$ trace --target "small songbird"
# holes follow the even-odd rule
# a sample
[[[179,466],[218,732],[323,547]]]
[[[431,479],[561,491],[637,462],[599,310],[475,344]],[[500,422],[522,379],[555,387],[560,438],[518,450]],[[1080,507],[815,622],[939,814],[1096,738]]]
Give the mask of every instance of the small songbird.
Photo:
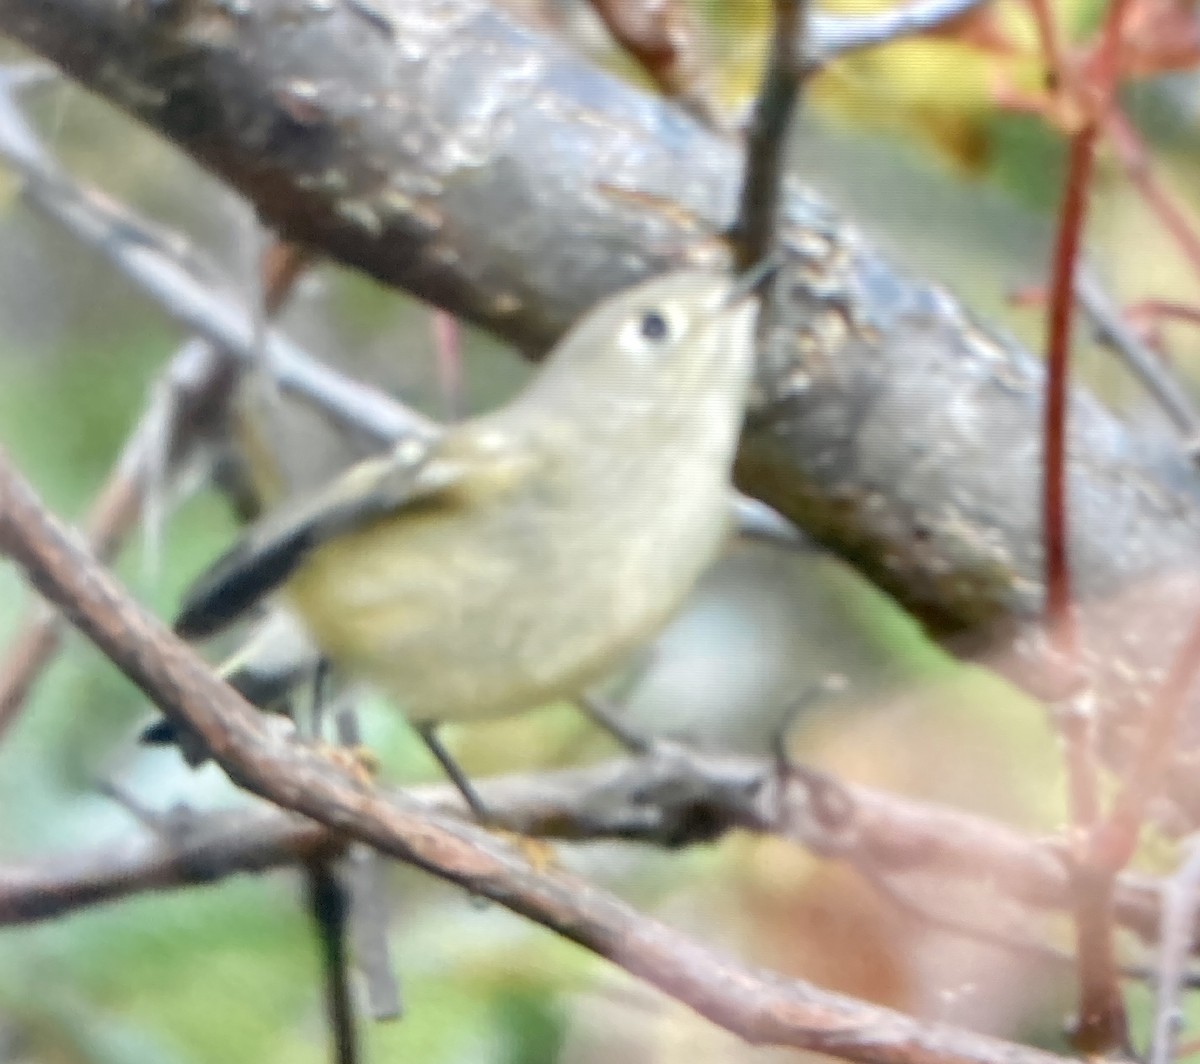
[[[382,689],[417,727],[497,717],[580,694],[660,630],[716,556],[736,523],[730,474],[754,366],[754,331],[762,270],[739,280],[718,271],[691,269],[659,277],[618,294],[594,307],[563,337],[527,387],[501,409],[447,427],[433,442],[408,440],[349,469],[323,490],[271,513],[202,576],[187,596],[175,628],[184,637],[204,637],[245,616],[264,597],[278,590],[317,648],[338,670]]]

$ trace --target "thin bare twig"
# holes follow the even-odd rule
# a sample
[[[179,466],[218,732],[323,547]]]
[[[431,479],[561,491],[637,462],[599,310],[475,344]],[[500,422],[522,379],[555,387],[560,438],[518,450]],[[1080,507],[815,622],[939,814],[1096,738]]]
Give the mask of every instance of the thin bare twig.
[[[633,56],[663,94],[675,100],[712,129],[721,129],[722,117],[707,77],[709,58],[702,39],[702,25],[692,6],[680,0],[591,0],[591,4],[615,40]]]
[[[1083,109],[1081,124],[1069,139],[1067,174],[1050,288],[1049,369],[1046,389],[1044,490],[1046,573],[1046,618],[1060,641],[1060,649],[1074,670],[1080,651],[1075,622],[1068,553],[1067,454],[1067,409],[1070,339],[1080,255],[1099,134],[1112,108],[1117,89],[1122,31],[1131,0],[1111,0],[1093,57],[1091,97],[1072,86]],[[1119,807],[1105,824],[1100,824],[1096,757],[1091,742],[1090,713],[1071,714],[1074,725],[1066,734],[1073,825],[1078,843],[1075,865],[1075,941],[1079,959],[1079,1019],[1075,1029],[1075,1044],[1089,1052],[1105,1052],[1128,1046],[1129,1033],[1116,962],[1114,904],[1116,875],[1132,856],[1141,817],[1125,839],[1116,837],[1118,829],[1129,824]],[[1065,68],[1054,70],[1061,84]],[[1173,704],[1161,711],[1178,715]]]
[[[1127,847],[1130,854],[1150,802],[1157,795],[1159,786],[1169,767],[1184,711],[1200,670],[1200,616],[1197,616],[1177,653],[1171,670],[1163,681],[1146,713],[1138,749],[1113,806],[1106,829],[1119,835],[1110,845]]]
[[[1094,58],[1093,83],[1089,94],[1070,80],[1051,7],[1043,0],[1031,0],[1039,29],[1049,85],[1062,90],[1080,110],[1068,141],[1067,167],[1049,287],[1042,493],[1046,627],[1069,692],[1058,718],[1064,746],[1074,856],[1076,945],[1080,1003],[1074,1042],[1088,1052],[1108,1052],[1129,1042],[1124,1005],[1120,990],[1114,940],[1113,893],[1116,874],[1132,850],[1112,849],[1112,831],[1101,830],[1098,770],[1094,746],[1092,695],[1079,689],[1081,650],[1075,613],[1069,546],[1068,453],[1068,408],[1071,337],[1078,274],[1097,142],[1117,88],[1119,44],[1130,0],[1111,0]]]
[[[25,147],[36,140],[16,109],[0,107],[0,157],[24,180],[24,198],[86,246],[101,254],[180,324],[243,362],[260,362],[283,389],[345,425],[352,425],[384,441],[411,435],[427,438],[437,430],[430,422],[377,390],[338,373],[307,354],[301,347],[274,329],[260,329],[253,313],[210,289],[153,229],[130,212],[119,209],[109,199],[75,182],[41,150],[34,154]]]
[[[1135,321],[1148,320],[1152,322],[1158,319],[1168,319],[1183,322],[1193,326],[1200,325],[1200,308],[1175,301],[1152,299],[1141,301],[1127,308],[1127,316]]]
[[[1182,867],[1164,884],[1154,1023],[1148,1055],[1149,1064],[1170,1064],[1175,1059],[1182,1016],[1179,1004],[1180,990],[1186,983],[1188,959],[1195,941],[1195,923],[1200,904],[1200,846],[1197,839],[1193,838]]]
[[[383,860],[380,854],[360,844],[349,846],[341,864],[350,902],[350,928],[356,966],[363,977],[370,1015],[376,1020],[392,1020],[402,1016],[404,1008],[389,944],[390,904],[383,874]],[[362,747],[363,741],[356,707],[352,703],[338,709],[335,716],[336,732],[339,744],[350,749]]]
[[[1049,0],[1026,0],[1033,17],[1043,60],[1044,77],[1047,87],[1052,90],[1058,87],[1065,71],[1064,48],[1056,21],[1054,9]]]
[[[1059,849],[1004,825],[952,809],[826,778],[824,788],[837,790],[848,813],[840,828],[823,820],[807,776],[789,776],[783,797],[772,793],[780,780],[772,760],[717,757],[678,747],[658,747],[648,755],[579,768],[476,780],[488,805],[526,835],[574,841],[617,839],[670,847],[709,840],[733,829],[773,835],[891,881],[912,875],[1002,892],[1012,903],[1033,911],[1060,911],[1070,906],[1070,877]],[[317,845],[306,822],[279,812],[271,829],[261,804],[242,811],[184,818],[182,830],[154,837],[151,844],[104,845],[91,854],[44,860],[0,873],[0,925],[52,918],[84,906],[114,900],[134,892],[193,883],[306,859]],[[1115,896],[1120,922],[1145,940],[1153,939],[1159,928],[1159,890],[1155,881],[1125,874]],[[448,813],[465,813],[461,796],[449,783],[406,788],[406,794],[424,806]],[[258,865],[255,848],[242,845],[245,838],[260,838],[267,857]]]
[[[358,1026],[350,984],[350,960],[348,952],[349,896],[339,877],[335,861],[321,855],[303,863],[308,908],[312,917],[325,978],[326,1020],[330,1033],[333,1064],[358,1064],[360,1058]]]
[[[171,889],[218,880],[229,876],[291,866],[315,854],[340,853],[342,846],[334,834],[310,819],[283,812],[263,803],[249,808],[177,817],[176,829],[167,833],[137,833],[92,850],[22,865],[10,864],[0,870],[0,925],[14,925],[55,919],[87,907],[108,903],[137,893]]]
[[[1100,342],[1116,351],[1146,389],[1159,404],[1184,437],[1186,449],[1195,457],[1200,443],[1200,413],[1191,397],[1168,366],[1142,342],[1114,302],[1103,290],[1098,280],[1085,270],[1076,277],[1075,297],[1097,331]]]
[[[23,177],[25,198],[87,245],[109,258],[174,316],[191,325],[214,346],[191,340],[172,360],[113,471],[89,513],[85,527],[94,551],[103,559],[111,557],[136,522],[147,484],[182,461],[189,449],[192,432],[215,417],[233,384],[229,357],[248,363],[256,358],[260,331],[252,315],[207,289],[177,252],[183,241],[171,239],[104,198],[79,186],[61,169],[30,127],[13,96],[25,79],[23,67],[0,69],[0,155]],[[268,368],[285,387],[344,423],[385,440],[410,433],[428,436],[435,430],[429,422],[378,392],[328,369],[278,336],[266,346]],[[0,668],[0,736],[11,726],[39,674],[55,653],[62,629],[56,616],[41,610],[27,621]],[[309,257],[293,248],[271,256],[265,264],[264,301],[268,316],[277,311]]]
[[[810,64],[820,67],[843,55],[892,42],[907,37],[931,32],[983,5],[989,0],[915,0],[879,12],[850,16],[843,16],[822,12],[812,12],[809,43],[805,53]]]
[[[1067,399],[1069,392],[1070,343],[1076,272],[1094,160],[1095,126],[1090,124],[1071,139],[1067,176],[1053,261],[1048,305],[1047,372],[1044,424],[1043,527],[1045,558],[1045,622],[1072,689],[1078,682],[1079,645],[1074,615],[1070,573],[1067,485]],[[1078,825],[1094,823],[1099,810],[1092,769],[1078,768],[1071,773],[1073,820]]]
[[[1106,116],[1105,131],[1130,181],[1141,194],[1153,213],[1157,215],[1164,229],[1173,239],[1195,274],[1200,278],[1200,237],[1184,210],[1178,205],[1152,167],[1145,147],[1135,127],[1121,111],[1115,108]]]
[[[923,904],[900,889],[885,872],[875,869],[866,875],[873,887],[901,912],[934,929],[999,949],[1019,957],[1029,957],[1064,968],[1075,968],[1078,962],[1075,955],[1027,933],[1013,929],[1006,930],[962,916],[952,909],[935,909]],[[1122,964],[1118,967],[1122,978],[1148,983],[1158,978],[1158,972],[1148,964]],[[1180,984],[1190,989],[1200,988],[1200,972],[1188,970],[1186,951],[1179,972]],[[861,866],[855,866],[861,872],[865,871]]]
[[[1079,1048],[1100,1053],[1125,1043],[1124,1007],[1118,982],[1112,931],[1110,869],[1092,866],[1091,837],[1099,822],[1100,802],[1090,693],[1079,689],[1080,644],[1074,609],[1069,552],[1069,504],[1067,496],[1067,430],[1071,329],[1076,272],[1090,187],[1097,130],[1090,122],[1070,140],[1066,184],[1055,251],[1050,292],[1043,469],[1043,531],[1045,558],[1045,623],[1068,689],[1056,718],[1062,735],[1068,787],[1071,828],[1079,854],[1075,874],[1075,932],[1080,1004],[1075,1038]]]
[[[269,800],[303,814],[528,917],[607,958],[729,1030],[753,1042],[805,1048],[871,1064],[1062,1064],[1061,1057],[943,1025],[924,1022],[742,964],[699,945],[596,887],[563,872],[530,866],[517,849],[470,823],[436,814],[401,796],[384,794],[305,744],[272,739],[258,714],[158,621],[147,614],[44,508],[30,487],[0,453],[0,546],[23,568],[39,591],[60,607],[85,634],[174,721],[195,731],[234,781]]]
[[[138,520],[144,493],[155,469],[175,467],[199,437],[209,430],[230,394],[234,379],[227,361],[206,343],[190,342],[177,352],[152,393],[152,398],[88,514],[84,529],[95,556],[105,560],[112,557]],[[27,620],[0,666],[0,737],[16,719],[42,669],[51,661],[61,639],[62,623],[57,615],[38,607]]]
[[[771,250],[778,230],[780,206],[783,189],[783,164],[789,140],[788,135],[802,86],[811,70],[805,58],[809,0],[773,0],[774,23],[767,65],[751,116],[738,215],[734,228],[735,259],[740,268],[747,269],[762,260]]]
[[[90,509],[83,528],[94,555],[104,561],[113,557],[137,522],[147,494],[166,494],[168,485],[156,483],[186,464],[195,444],[214,430],[230,398],[238,373],[228,357],[202,341],[192,340],[178,350],[152,390],[150,400],[108,478]],[[0,738],[10,728],[42,670],[50,663],[60,644],[63,625],[58,615],[39,608],[27,619],[0,666]],[[281,307],[307,257],[302,251],[286,249],[271,257],[265,268],[264,300],[266,313],[273,314]]]
[[[463,396],[464,384],[462,338],[462,328],[454,316],[438,308],[433,308],[431,312],[431,326],[435,349],[435,363],[437,370],[439,389],[445,413],[444,420],[451,422],[458,420],[463,415]]]

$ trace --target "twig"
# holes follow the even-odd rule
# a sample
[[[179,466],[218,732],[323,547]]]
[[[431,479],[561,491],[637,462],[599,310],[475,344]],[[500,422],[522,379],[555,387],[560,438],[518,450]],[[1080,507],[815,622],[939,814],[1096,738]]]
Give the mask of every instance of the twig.
[[[952,909],[932,909],[900,890],[886,873],[875,868],[866,874],[870,884],[897,909],[931,928],[1008,952],[1017,956],[1032,957],[1063,968],[1077,967],[1077,958],[1071,953],[1022,932],[1003,930],[960,916]],[[1147,964],[1122,964],[1118,967],[1122,978],[1144,982],[1159,979],[1157,971]],[[1188,970],[1186,949],[1179,972],[1180,984],[1190,989],[1200,988],[1200,972]]]
[[[1079,651],[1070,574],[1067,486],[1067,427],[1071,333],[1076,271],[1094,160],[1095,125],[1088,125],[1071,139],[1064,197],[1054,254],[1048,303],[1047,372],[1044,422],[1043,531],[1045,557],[1045,622],[1071,689],[1077,685]],[[1073,817],[1075,824],[1088,825],[1098,816],[1098,802],[1092,770],[1078,766],[1071,774]]]
[[[1157,970],[1158,982],[1156,993],[1154,1023],[1148,1055],[1149,1064],[1169,1064],[1176,1059],[1176,1050],[1182,1017],[1178,997],[1187,977],[1187,961],[1195,941],[1195,922],[1200,903],[1200,846],[1194,837],[1181,868],[1168,879],[1163,889],[1162,922]]]
[[[154,483],[186,462],[194,443],[212,431],[224,411],[237,377],[228,357],[202,341],[188,341],[175,354],[151,392],[151,398],[107,480],[90,509],[83,528],[93,553],[104,562],[112,558],[137,522],[147,493],[165,493],[165,485]],[[0,666],[0,738],[10,728],[42,670],[48,665],[60,645],[63,626],[59,616],[39,608],[27,619]],[[264,266],[264,303],[268,315],[277,312],[307,259],[306,253],[281,247]]]
[[[1127,308],[1127,316],[1135,320],[1163,318],[1176,320],[1195,326],[1200,325],[1200,308],[1175,301],[1151,299],[1139,302]]]
[[[783,179],[783,164],[789,141],[788,134],[803,82],[811,71],[804,59],[809,0],[773,0],[774,23],[767,65],[752,113],[747,138],[746,157],[738,216],[733,230],[736,261],[740,268],[747,269],[762,260],[771,250],[778,228]]]
[[[1200,415],[1191,397],[1181,385],[1175,374],[1141,341],[1112,300],[1108,297],[1095,277],[1083,270],[1076,278],[1075,297],[1097,331],[1100,342],[1117,352],[1183,435],[1188,452],[1198,458],[1197,449],[1200,444]]]
[[[819,68],[837,58],[852,52],[882,45],[906,37],[931,32],[981,6],[989,0],[912,0],[912,2],[892,7],[882,11],[849,17],[813,11],[809,35],[811,43],[806,50],[807,62]]]
[[[340,862],[350,902],[350,928],[356,966],[364,978],[370,1014],[375,1020],[399,1019],[405,1011],[389,945],[390,901],[383,876],[383,858],[375,851],[362,845],[352,845]],[[363,741],[357,712],[353,703],[338,709],[335,716],[336,732],[339,744],[350,749],[361,748]]]
[[[234,875],[291,866],[316,854],[339,853],[343,847],[334,834],[315,822],[260,803],[250,808],[210,813],[192,818],[185,831],[168,838],[142,832],[94,849],[26,865],[9,865],[0,870],[0,925],[13,925],[51,920],[94,905],[108,903],[141,892],[164,890],[215,881]]]
[[[463,414],[463,392],[464,376],[461,326],[454,316],[438,308],[432,308],[431,313],[431,326],[435,349],[435,357],[440,395],[445,413],[443,420],[451,422],[458,420]]]
[[[1080,689],[1080,648],[1071,586],[1067,488],[1067,400],[1069,392],[1070,335],[1078,254],[1081,243],[1097,132],[1090,122],[1070,139],[1066,185],[1055,249],[1050,292],[1043,467],[1043,532],[1045,559],[1045,622],[1058,668],[1063,670],[1067,691],[1056,716],[1063,743],[1068,788],[1071,830],[1079,853],[1075,875],[1075,931],[1080,1000],[1076,1037],[1078,1046],[1093,1052],[1106,1051],[1124,1040],[1124,1008],[1117,979],[1111,916],[1111,877],[1107,868],[1092,867],[1090,840],[1099,820],[1100,805],[1090,693]]]
[[[491,4],[470,0],[406,0],[405,6],[439,15],[405,23],[411,62],[395,63],[395,44],[343,4],[315,18],[306,0],[237,5],[237,33],[216,41],[185,3],[182,21],[143,16],[143,6],[73,0],[8,0],[0,6],[0,28],[163,136],[248,197],[268,224],[536,352],[545,351],[586,305],[684,257],[689,249],[722,251],[705,242],[731,223],[741,174],[741,153],[651,96],[603,74]],[[788,183],[789,244],[808,248],[793,274],[804,285],[817,264],[819,296],[786,303],[797,312],[773,335],[769,354],[790,371],[765,388],[766,409],[746,434],[738,470],[742,486],[796,520],[887,590],[936,634],[964,636],[972,643],[1027,622],[1040,595],[1039,521],[1023,446],[979,452],[977,438],[1034,439],[1040,402],[1024,384],[1042,373],[1028,352],[874,245],[800,180]],[[1076,442],[1090,457],[1073,471],[1090,519],[1076,523],[1075,543],[1097,593],[1143,587],[1145,577],[1196,553],[1198,508],[1189,494],[1172,490],[1190,470],[1102,407],[1085,399],[1071,415]],[[1150,672],[1164,667],[1157,641],[1142,641],[1135,660],[1099,694],[1098,728],[1108,738]],[[459,71],[506,120],[481,122],[477,108],[446,109],[438,71],[449,52],[462,53]],[[598,157],[613,181],[632,193],[621,200],[596,192]],[[175,121],[184,99],[202,106],[203,128]],[[1117,552],[1108,543],[1114,525],[1143,529]],[[810,328],[833,308],[851,328]],[[296,101],[293,85],[321,87],[316,101]],[[1196,794],[1189,775],[1174,787],[1184,805]],[[871,425],[893,430],[861,433],[862,410],[873,410]],[[930,450],[926,428],[938,420],[939,446]],[[554,152],[529,154],[530,142],[554,144]],[[288,130],[296,135],[263,138],[262,130]],[[538,205],[514,217],[512,203]],[[829,463],[814,477],[813,454]],[[280,19],[297,30],[280,39]]]
[[[223,408],[234,381],[227,362],[205,343],[189,342],[177,352],[152,393],[152,398],[87,516],[84,531],[94,554],[103,561],[111,558],[137,522],[151,470],[164,465],[173,468]],[[61,641],[62,623],[58,615],[38,608],[29,617],[0,665],[0,737],[5,733],[17,717],[42,669],[50,662]],[[164,448],[168,452],[162,460],[157,456]]]
[[[308,908],[312,916],[326,982],[326,1017],[331,1036],[333,1064],[357,1064],[360,1058],[357,1018],[353,1004],[350,982],[350,959],[347,951],[349,911],[349,896],[339,879],[333,859],[318,856],[303,863]]]
[[[1081,109],[1068,140],[1068,160],[1050,281],[1047,339],[1047,375],[1043,424],[1043,466],[1044,618],[1058,664],[1071,691],[1058,720],[1064,743],[1074,857],[1076,945],[1080,1001],[1075,1043],[1086,1052],[1104,1052],[1127,1045],[1128,1035],[1115,954],[1112,892],[1115,876],[1129,851],[1111,849],[1111,832],[1101,829],[1098,771],[1093,740],[1093,697],[1079,688],[1081,650],[1074,606],[1069,551],[1069,527],[1067,430],[1071,335],[1078,270],[1099,131],[1111,107],[1117,84],[1119,44],[1129,0],[1112,0],[1095,54],[1090,95],[1069,81],[1051,7],[1043,0],[1032,0],[1044,55],[1049,86]]]
[[[1057,91],[1065,69],[1063,44],[1058,30],[1053,7],[1049,0],[1026,0],[1033,16],[1043,59],[1044,76],[1047,88],[1051,91]]]
[[[1130,181],[1141,194],[1166,231],[1173,239],[1195,274],[1200,278],[1200,238],[1184,211],[1178,206],[1152,168],[1144,145],[1133,125],[1121,111],[1114,108],[1106,117],[1105,130]]]
[[[668,847],[707,840],[734,829],[769,834],[826,855],[833,855],[870,875],[919,876],[1001,890],[1013,903],[1035,911],[1060,911],[1070,905],[1070,878],[1059,849],[1008,827],[970,814],[864,787],[834,782],[852,810],[850,830],[831,834],[813,811],[816,804],[805,776],[790,777],[781,803],[770,795],[779,780],[774,763],[766,759],[724,758],[672,746],[633,760],[618,760],[582,768],[476,780],[487,804],[525,835],[574,841],[617,839]],[[134,892],[186,885],[306,859],[318,845],[311,823],[256,803],[241,812],[190,817],[185,835],[143,843],[105,844],[92,853],[50,859],[0,872],[0,926],[59,916],[85,906],[115,900]],[[1121,923],[1147,941],[1157,936],[1160,916],[1158,887],[1155,881],[1125,874],[1115,897]],[[448,813],[466,812],[460,795],[449,783],[407,788],[405,793],[424,807]]]
[[[1131,857],[1150,803],[1158,793],[1173,756],[1182,719],[1200,671],[1200,614],[1193,621],[1184,641],[1177,651],[1172,668],[1159,687],[1144,717],[1139,744],[1108,817],[1097,833],[1092,849],[1114,868],[1123,867]]]
[[[599,889],[565,873],[530,866],[516,849],[467,822],[433,813],[397,795],[386,795],[302,743],[271,739],[255,711],[216,677],[196,654],[129,598],[117,583],[44,508],[32,490],[0,453],[0,546],[23,568],[40,592],[58,605],[101,650],[174,721],[197,732],[234,781],[275,803],[299,812],[528,917],[610,960],[729,1030],[753,1042],[805,1048],[871,1064],[1063,1064],[1055,1055],[912,1018],[750,967],[701,946]]]
[[[675,100],[711,128],[720,129],[722,125],[720,110],[705,77],[708,58],[701,37],[701,26],[693,8],[680,0],[591,0],[591,4],[615,40],[631,54],[663,94]]]
[[[17,125],[18,111],[0,107],[0,156],[25,182],[23,193],[29,203],[109,261],[179,323],[237,359],[251,364],[259,360],[281,387],[330,417],[386,441],[409,435],[427,437],[436,431],[430,422],[379,391],[340,374],[320,363],[275,329],[261,330],[250,312],[208,288],[144,222],[69,178],[43,152],[33,155],[25,147],[33,137],[27,126]]]

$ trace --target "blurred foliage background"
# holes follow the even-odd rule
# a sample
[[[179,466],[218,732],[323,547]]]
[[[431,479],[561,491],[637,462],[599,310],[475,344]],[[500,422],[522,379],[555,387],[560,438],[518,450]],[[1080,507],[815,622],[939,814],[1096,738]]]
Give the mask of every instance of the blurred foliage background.
[[[735,544],[653,652],[619,684],[638,726],[716,750],[763,751],[796,698],[833,673],[846,677],[845,691],[810,708],[789,732],[794,755],[847,777],[1047,830],[1060,823],[1062,788],[1054,741],[1038,708],[980,670],[952,661],[889,602],[838,562]],[[59,921],[0,932],[0,1061],[145,1064],[315,1062],[327,1059],[316,954],[295,874],[281,872],[162,896],[143,896]],[[892,44],[836,63],[812,85],[795,145],[795,168],[901,259],[942,280],[991,321],[1040,347],[1041,311],[1012,307],[1013,289],[1042,282],[1062,173],[1062,139],[1035,116],[1007,114],[994,103],[998,79],[1035,85],[1037,63],[949,39]],[[666,920],[753,961],[910,1011],[1056,1047],[1072,996],[1068,973],[1042,958],[973,943],[905,916],[848,871],[772,841],[739,837],[677,854],[607,844],[561,849],[561,860]],[[392,943],[407,1005],[404,1021],[368,1027],[368,1059],[533,1064],[541,1062],[763,1060],[787,1054],[748,1048],[551,935],[405,868],[391,869]],[[14,188],[0,185],[0,441],[63,516],[83,514],[180,335],[121,279],[21,207]],[[115,844],[144,828],[96,787],[114,778],[152,807],[225,805],[243,800],[213,768],[189,772],[171,752],[139,749],[133,739],[149,708],[83,640],[73,637],[0,750],[0,854],[11,861]],[[72,171],[183,233],[227,267],[229,288],[252,300],[262,241],[245,208],[177,153],[69,85],[59,83],[30,97],[41,130]],[[439,388],[429,310],[326,265],[304,281],[283,320],[312,349],[388,386],[437,417],[451,407]],[[1196,299],[1196,279],[1109,160],[1102,161],[1090,231],[1093,256],[1123,298]],[[221,498],[203,491],[177,510],[158,549],[133,542],[118,567],[138,596],[169,617],[189,580],[230,541],[236,526]],[[467,769],[486,774],[586,760],[613,752],[568,706],[452,734]],[[1158,171],[1196,221],[1200,81],[1184,73],[1141,82],[1121,97],[1152,146]],[[696,0],[709,28],[718,94],[731,110],[745,105],[763,54],[767,4]],[[527,369],[488,339],[467,331],[464,408],[485,409],[518,387]],[[425,752],[385,705],[365,706],[365,727],[388,781],[437,778]],[[579,0],[528,0],[519,5],[625,76],[639,78]],[[1135,419],[1154,421],[1148,403],[1107,357],[1087,350],[1083,362],[1092,384]],[[32,602],[9,568],[0,567],[0,637],[7,642]],[[998,921],[994,900],[953,896],[937,884],[920,884],[920,904]],[[1091,31],[1102,9],[1101,0],[1056,0],[1055,9],[1073,40]],[[1013,41],[1032,41],[1025,5],[1002,1],[993,15]],[[1197,334],[1170,325],[1165,340],[1185,370],[1196,361]],[[1054,922],[1031,931],[1066,946],[1067,927]],[[842,0],[839,13],[868,11],[862,0]]]

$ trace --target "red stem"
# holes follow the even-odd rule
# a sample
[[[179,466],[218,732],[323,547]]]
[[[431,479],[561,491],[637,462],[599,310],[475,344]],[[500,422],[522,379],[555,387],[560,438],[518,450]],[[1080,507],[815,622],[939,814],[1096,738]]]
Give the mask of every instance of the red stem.
[[[1058,657],[1073,688],[1079,682],[1079,637],[1072,607],[1067,489],[1067,429],[1071,332],[1076,272],[1085,225],[1099,129],[1110,111],[1120,69],[1121,28],[1131,0],[1112,0],[1100,40],[1083,66],[1064,68],[1046,0],[1031,0],[1037,17],[1052,87],[1068,105],[1067,122],[1077,108],[1083,119],[1069,140],[1067,174],[1052,265],[1048,312],[1046,405],[1044,415],[1043,527],[1045,555],[1045,621]],[[1101,825],[1097,773],[1091,743],[1090,721],[1085,713],[1068,711],[1062,719],[1072,824],[1075,830],[1074,908],[1080,1003],[1074,1044],[1087,1053],[1104,1053],[1123,1046],[1128,1036],[1114,947],[1114,890],[1116,869],[1099,851],[1108,825]]]
[[[1081,242],[1094,158],[1096,127],[1090,124],[1070,139],[1067,178],[1054,252],[1049,293],[1047,352],[1048,370],[1043,428],[1044,442],[1043,511],[1046,591],[1045,620],[1064,662],[1073,670],[1078,658],[1078,637],[1071,608],[1072,598],[1068,551],[1069,532],[1066,493],[1067,412],[1075,267]],[[1080,818],[1075,823],[1095,821],[1095,798],[1082,798],[1074,813]]]

